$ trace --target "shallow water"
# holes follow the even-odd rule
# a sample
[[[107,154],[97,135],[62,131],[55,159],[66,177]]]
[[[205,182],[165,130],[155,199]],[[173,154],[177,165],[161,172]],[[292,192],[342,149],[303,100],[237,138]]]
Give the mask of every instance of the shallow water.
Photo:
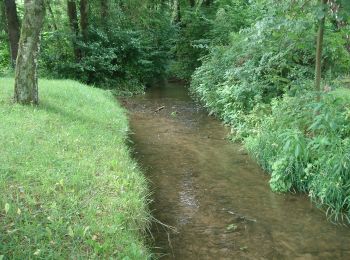
[[[156,219],[174,228],[167,228],[159,224],[153,224],[152,232],[155,240],[153,251],[163,259],[350,259],[350,228],[334,225],[327,221],[324,213],[311,204],[306,195],[277,194],[270,191],[267,176],[239,145],[230,143],[226,138],[229,130],[192,101],[188,95],[186,88],[179,84],[172,83],[149,89],[146,95],[121,100],[129,111],[135,156],[145,170],[150,181],[153,194],[153,201],[151,208]]]

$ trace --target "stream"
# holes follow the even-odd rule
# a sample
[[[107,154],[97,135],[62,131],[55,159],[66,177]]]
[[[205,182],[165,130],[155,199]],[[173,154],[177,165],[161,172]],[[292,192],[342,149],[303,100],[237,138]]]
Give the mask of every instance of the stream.
[[[151,205],[152,214],[159,222],[152,225],[152,234],[154,238],[152,250],[160,259],[315,259],[350,259],[350,228],[330,223],[326,218],[325,213],[313,205],[305,194],[278,194],[271,192],[268,182],[269,178],[249,156],[240,144],[234,144],[226,139],[230,129],[225,127],[190,98],[187,89],[180,83],[170,83],[148,89],[146,95],[127,98],[121,100],[129,112],[131,131],[131,138],[136,159],[144,170],[150,182],[153,201]]]

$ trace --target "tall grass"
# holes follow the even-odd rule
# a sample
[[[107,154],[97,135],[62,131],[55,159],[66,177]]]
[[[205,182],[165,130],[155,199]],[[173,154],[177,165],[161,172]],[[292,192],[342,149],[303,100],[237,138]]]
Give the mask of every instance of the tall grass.
[[[139,259],[147,258],[149,253],[144,244],[144,231],[148,224],[147,195],[147,183],[134,161],[130,157],[129,151],[125,143],[128,130],[127,119],[123,110],[109,92],[92,88],[73,81],[61,80],[39,80],[40,102],[39,107],[15,105],[11,102],[13,79],[1,78],[0,84],[0,258],[9,259],[88,259],[96,258]]]

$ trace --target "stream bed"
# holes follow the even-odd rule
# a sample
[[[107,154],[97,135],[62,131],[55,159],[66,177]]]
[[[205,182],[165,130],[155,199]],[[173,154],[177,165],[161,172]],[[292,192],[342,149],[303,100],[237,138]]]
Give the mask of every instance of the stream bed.
[[[146,95],[127,98],[120,100],[129,111],[132,144],[136,159],[147,174],[152,192],[151,214],[160,222],[153,224],[152,233],[154,239],[152,251],[162,259],[317,259],[350,259],[350,228],[330,223],[326,218],[325,213],[315,207],[305,195],[295,194],[276,194],[270,190],[268,182],[269,178],[249,156],[242,147],[227,140],[229,130],[197,104],[189,97],[187,89],[180,83],[170,83],[148,89]]]

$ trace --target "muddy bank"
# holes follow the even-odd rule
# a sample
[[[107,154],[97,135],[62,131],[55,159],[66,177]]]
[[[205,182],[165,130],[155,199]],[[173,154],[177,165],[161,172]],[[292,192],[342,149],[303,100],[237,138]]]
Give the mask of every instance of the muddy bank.
[[[314,207],[304,195],[276,194],[269,191],[268,178],[239,145],[233,144],[226,140],[228,129],[224,127],[190,99],[185,88],[179,84],[174,83],[148,89],[147,95],[122,100],[129,111],[135,156],[147,173],[154,193],[152,208],[154,216],[162,222],[175,228],[170,230],[158,224],[153,225],[154,251],[165,259],[331,259],[350,259],[350,230],[327,222],[322,212]]]

